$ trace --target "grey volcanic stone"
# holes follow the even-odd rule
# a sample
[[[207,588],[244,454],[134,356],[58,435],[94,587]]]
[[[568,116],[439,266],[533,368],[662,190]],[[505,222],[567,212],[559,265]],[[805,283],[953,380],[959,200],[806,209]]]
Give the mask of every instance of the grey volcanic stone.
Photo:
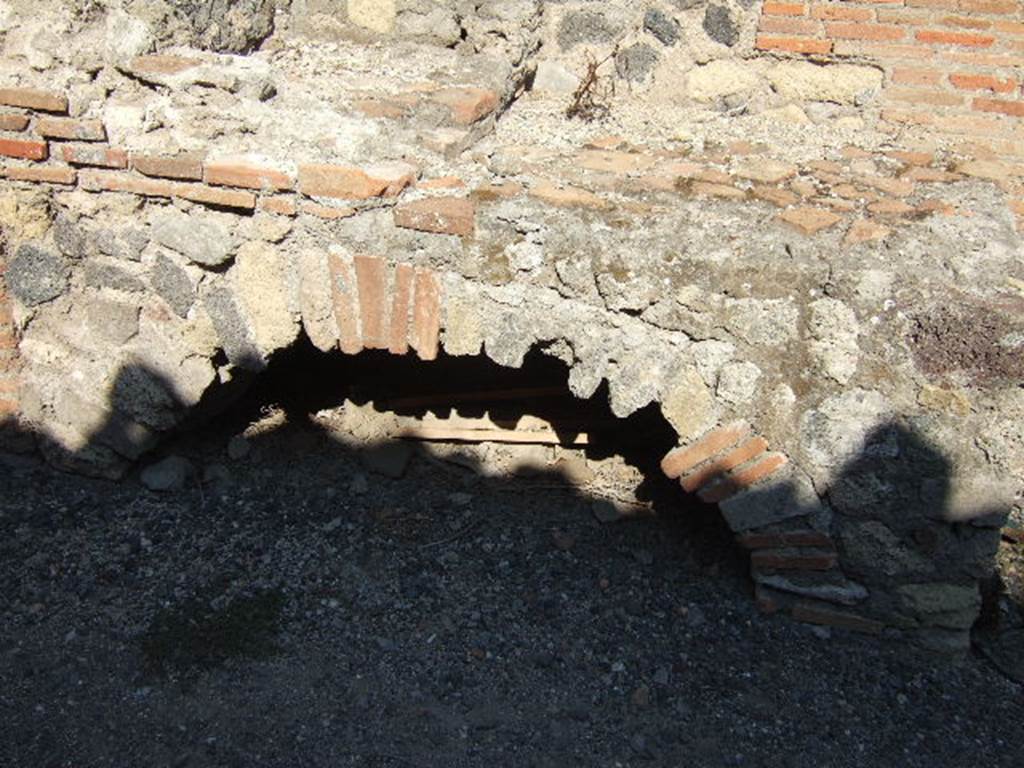
[[[145,290],[145,284],[136,276],[124,269],[116,265],[90,260],[85,263],[85,276],[86,284],[92,287],[113,289],[126,292],[140,292]]]
[[[707,0],[672,0],[673,5],[680,10],[689,10],[704,5]]]
[[[728,8],[722,5],[711,5],[706,9],[702,27],[711,39],[724,45],[731,47],[735,45],[739,38],[738,28]]]
[[[66,256],[76,259],[81,258],[86,254],[87,240],[82,230],[66,215],[61,214],[56,217],[53,226],[54,240],[59,250]]]
[[[618,54],[615,60],[616,71],[620,78],[639,83],[645,79],[657,63],[659,58],[658,53],[650,46],[642,42],[629,47]]]
[[[156,259],[149,275],[150,284],[160,297],[164,299],[174,312],[181,317],[186,317],[195,300],[195,293],[191,282],[183,269],[164,254],[159,254]]]
[[[569,49],[578,44],[588,42],[609,42],[620,30],[614,25],[601,13],[583,10],[569,12],[562,20],[557,35],[558,43],[562,49]]]
[[[175,4],[178,16],[192,31],[194,44],[198,47],[219,52],[244,53],[254,49],[273,32],[276,0],[178,0]]]
[[[155,464],[150,465],[143,470],[140,477],[141,483],[151,490],[162,492],[182,490],[193,472],[193,466],[184,458],[177,456],[170,456]]]
[[[55,299],[67,290],[69,270],[63,258],[51,252],[33,245],[25,244],[18,248],[14,257],[8,265],[5,277],[8,289],[25,306],[35,306]]]
[[[660,10],[652,8],[647,10],[644,17],[644,28],[663,44],[667,46],[673,46],[678,40],[680,35],[678,23]]]
[[[246,370],[261,370],[266,366],[258,349],[253,342],[246,321],[231,292],[223,287],[216,287],[205,293],[203,300],[204,307],[209,315],[229,361]]]
[[[153,223],[152,234],[156,241],[196,263],[205,266],[217,266],[227,261],[231,250],[232,241],[229,232],[217,222],[171,209],[159,216]]]

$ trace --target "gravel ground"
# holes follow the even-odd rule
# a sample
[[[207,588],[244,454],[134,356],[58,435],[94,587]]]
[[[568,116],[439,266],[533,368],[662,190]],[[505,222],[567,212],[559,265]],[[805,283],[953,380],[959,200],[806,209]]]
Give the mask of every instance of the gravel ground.
[[[0,609],[0,765],[7,766],[692,766],[1020,766],[1024,760],[1023,691],[977,655],[952,663],[885,642],[756,615],[743,565],[719,527],[673,516],[613,524],[597,523],[587,500],[544,479],[487,480],[417,457],[398,481],[365,475],[356,454],[308,426],[287,426],[256,439],[247,457],[226,464],[215,482],[168,494],[154,494],[133,478],[117,484],[64,475],[24,458],[0,461]],[[187,456],[209,463],[208,450],[197,444]]]

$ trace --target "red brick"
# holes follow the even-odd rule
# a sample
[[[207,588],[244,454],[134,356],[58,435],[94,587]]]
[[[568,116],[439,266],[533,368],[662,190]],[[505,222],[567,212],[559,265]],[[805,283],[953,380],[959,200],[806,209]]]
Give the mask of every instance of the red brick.
[[[838,609],[820,607],[805,603],[799,603],[791,608],[791,616],[798,621],[846,629],[870,635],[881,635],[885,625],[880,622]]]
[[[803,234],[812,235],[831,227],[840,221],[841,217],[828,211],[813,207],[803,206],[785,211],[778,216],[779,219]]]
[[[354,101],[351,105],[367,117],[375,119],[381,118],[390,119],[397,119],[406,116],[410,110],[410,105],[395,100],[383,99],[367,99]]]
[[[1024,117],[1024,100],[1018,101],[1007,101],[992,99],[975,98],[972,103],[972,109],[984,112],[1000,113],[1016,117]]]
[[[531,187],[529,191],[530,195],[546,203],[560,207],[579,208],[585,208],[599,210],[606,210],[612,207],[611,203],[607,200],[586,190],[570,186],[559,186],[550,182],[542,181]]]
[[[954,63],[983,68],[1013,68],[1024,67],[1024,56],[1017,56],[976,52],[944,51],[941,55],[943,59]]]
[[[780,611],[783,606],[777,598],[777,593],[764,587],[759,584],[755,584],[754,591],[755,605],[759,613],[763,615],[771,615]]]
[[[289,175],[279,170],[247,163],[215,162],[207,162],[205,168],[205,181],[209,184],[238,187],[256,190],[273,191],[285,191],[293,189],[294,183]]]
[[[736,421],[710,431],[689,445],[676,448],[669,452],[661,461],[661,468],[664,474],[671,479],[676,479],[708,459],[733,446],[750,434],[751,429],[747,423]]]
[[[746,192],[730,185],[704,182],[693,182],[689,189],[695,196],[710,197],[724,199],[741,200],[746,198]]]
[[[772,17],[768,16],[760,19],[758,27],[759,32],[787,35],[801,35],[811,37],[817,36],[821,29],[821,25],[818,21],[801,18],[781,17]]]
[[[1008,21],[995,21],[994,26],[995,30],[1015,35],[1024,35],[1024,22]]]
[[[337,220],[351,217],[357,213],[356,209],[345,206],[329,206],[305,201],[300,204],[298,212],[302,214],[310,215],[329,220]]]
[[[402,204],[396,207],[393,212],[395,226],[419,231],[470,237],[474,234],[475,224],[475,204],[467,198],[435,197]]]
[[[826,54],[832,50],[832,42],[828,40],[821,40],[793,37],[785,37],[765,35],[757,35],[755,47],[761,50],[774,50],[794,53],[813,54]]]
[[[15,181],[72,185],[76,182],[77,174],[75,169],[63,167],[33,166],[35,167],[9,167],[4,170],[4,175],[9,179]]]
[[[837,20],[863,22],[873,20],[875,11],[869,8],[851,7],[844,5],[820,5],[814,5],[811,9],[811,16],[814,18],[835,21]]]
[[[948,183],[961,179],[960,175],[939,169],[924,167],[915,167],[910,169],[900,177],[916,182],[935,183]]]
[[[498,96],[494,91],[476,88],[448,88],[434,92],[429,95],[430,100],[444,105],[449,108],[453,121],[460,125],[470,125],[480,120],[494,112],[498,105]]]
[[[904,67],[893,69],[890,80],[894,83],[908,85],[939,85],[946,73],[942,70],[933,68],[917,68]]]
[[[909,7],[916,7],[947,10],[955,10],[957,7],[957,0],[906,0],[905,4]]]
[[[356,255],[353,260],[360,306],[361,335],[364,347],[371,349],[384,349],[388,347],[387,286],[386,265],[381,258],[362,255]]]
[[[700,498],[708,503],[718,503],[754,485],[774,473],[788,462],[787,456],[780,453],[770,453],[764,455],[750,464],[726,476],[716,483],[701,490],[699,494]]]
[[[844,39],[881,41],[896,41],[904,39],[907,30],[895,25],[866,24],[842,22],[831,22],[826,24],[826,32],[829,37]]]
[[[883,199],[868,204],[867,210],[872,213],[883,216],[901,216],[910,214],[914,211],[914,207],[900,200]]]
[[[995,42],[995,38],[991,36],[972,33],[963,33],[944,30],[918,30],[915,36],[919,42],[934,44],[945,44],[975,47],[989,47]]]
[[[46,142],[41,141],[0,138],[0,155],[15,158],[34,160],[45,160],[48,156],[48,147]]]
[[[437,358],[440,326],[440,287],[434,274],[430,269],[416,268],[414,276],[414,295],[413,324],[411,336],[411,345],[422,360],[432,360]]]
[[[802,3],[770,2],[765,2],[762,7],[762,12],[764,15],[781,16],[803,16],[806,12],[806,6]]]
[[[1019,83],[1013,78],[1000,79],[989,75],[957,74],[951,74],[948,79],[954,87],[965,90],[987,90],[997,93],[1013,93],[1019,87]]]
[[[754,198],[768,202],[780,208],[785,208],[796,203],[798,199],[796,195],[786,190],[775,187],[763,185],[756,185],[751,188],[750,193]]]
[[[26,88],[0,88],[0,105],[18,107],[45,112],[66,113],[68,109],[68,102],[66,97],[55,92]]]
[[[297,215],[297,208],[294,196],[286,195],[274,195],[272,196],[261,196],[258,202],[259,209],[272,214],[289,216],[293,216]]]
[[[17,414],[20,410],[20,405],[16,400],[10,399],[0,399],[0,415],[6,415]]]
[[[170,182],[139,178],[111,171],[91,170],[84,170],[79,173],[79,180],[82,188],[88,191],[100,192],[104,191],[117,192],[123,192],[153,197],[172,197],[174,190],[174,185]]]
[[[173,187],[173,194],[178,197],[206,205],[251,211],[255,210],[256,200],[255,195],[249,192],[234,190],[228,190],[206,186],[201,184],[181,184]]]
[[[353,267],[351,261],[333,252],[328,254],[328,259],[331,281],[332,302],[339,335],[339,349],[346,354],[357,354],[363,350],[362,338],[360,334],[357,310],[356,281]]]
[[[409,318],[414,271],[411,265],[402,263],[396,266],[394,274],[394,284],[390,319],[389,340],[388,349],[392,354],[403,355],[408,352]]]
[[[922,26],[927,24],[931,24],[934,18],[933,14],[927,11],[922,11],[908,10],[904,8],[884,8],[877,11],[876,15],[878,22],[911,26]]]
[[[838,564],[838,559],[835,552],[825,552],[805,553],[783,550],[765,549],[754,551],[751,555],[750,562],[752,567],[758,571],[771,570],[804,571],[822,571],[829,570]]]
[[[61,150],[64,161],[74,165],[78,165],[117,169],[126,169],[128,165],[128,155],[124,150],[84,145],[63,145]]]
[[[742,548],[750,550],[755,549],[806,547],[832,549],[834,545],[833,540],[828,535],[815,531],[807,530],[776,533],[746,533],[737,537],[737,542]]]
[[[143,175],[154,177],[194,181],[201,181],[203,177],[203,157],[190,154],[174,156],[157,156],[132,153],[130,158],[132,168]]]
[[[37,119],[34,130],[40,135],[49,139],[88,141],[105,141],[107,137],[105,128],[102,122],[98,120],[86,120],[70,118],[46,117]]]
[[[23,131],[28,127],[29,119],[26,115],[12,114],[0,114],[0,131],[4,131],[19,132]]]
[[[887,157],[897,160],[907,166],[918,166],[925,167],[930,165],[934,160],[934,153],[930,152],[919,152],[899,150],[894,150],[886,153]]]
[[[299,190],[305,195],[360,200],[384,196],[395,196],[415,180],[414,169],[403,164],[393,164],[389,166],[381,166],[376,174],[353,167],[333,165],[300,165],[299,170]]]
[[[729,471],[754,458],[767,450],[768,444],[764,437],[756,436],[746,441],[725,455],[701,465],[680,479],[680,483],[685,491],[692,493],[698,490],[713,480],[720,477]]]

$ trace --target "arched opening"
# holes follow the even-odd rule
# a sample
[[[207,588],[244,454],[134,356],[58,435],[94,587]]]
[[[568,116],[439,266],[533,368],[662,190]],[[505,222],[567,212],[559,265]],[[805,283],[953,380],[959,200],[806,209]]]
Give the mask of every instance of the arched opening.
[[[587,399],[574,398],[567,385],[568,368],[536,346],[518,369],[502,367],[484,356],[453,357],[442,352],[431,362],[372,350],[355,355],[319,352],[303,334],[293,345],[277,353],[264,371],[237,382],[232,404],[202,426],[188,421],[160,451],[187,455],[201,470],[208,501],[270,464],[294,462],[298,477],[295,492],[315,495],[324,490],[356,500],[370,500],[383,485],[400,482],[409,502],[401,506],[420,530],[408,540],[424,544],[456,534],[473,497],[483,492],[493,499],[516,498],[517,505],[532,510],[524,523],[550,536],[555,545],[570,548],[575,538],[569,530],[592,529],[614,545],[617,523],[632,522],[640,538],[664,542],[682,573],[729,574],[740,584],[746,584],[747,561],[716,506],[685,493],[659,469],[662,458],[676,443],[676,436],[655,402],[623,419],[612,414],[605,385]],[[443,489],[445,502],[455,514],[414,511],[422,495],[436,500]],[[310,462],[330,465],[329,475],[302,467]]]

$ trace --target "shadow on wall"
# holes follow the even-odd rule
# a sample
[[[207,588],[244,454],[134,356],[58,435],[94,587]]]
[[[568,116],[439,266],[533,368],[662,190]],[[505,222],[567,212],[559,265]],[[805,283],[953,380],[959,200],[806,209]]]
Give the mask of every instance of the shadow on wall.
[[[969,643],[969,632],[983,606],[978,584],[993,584],[995,556],[1008,509],[984,508],[965,514],[959,501],[954,505],[953,466],[938,448],[904,424],[892,420],[871,430],[857,454],[841,467],[822,498],[785,480],[760,486],[721,502],[720,509],[732,532],[754,552],[751,570],[763,609],[788,611],[798,618],[876,633],[891,627],[936,650],[964,650]],[[171,426],[184,407],[167,378],[142,364],[122,368],[110,390],[109,416],[72,452],[51,436],[35,435],[39,447],[52,463],[79,470],[113,462],[125,467],[156,447],[158,434],[152,427],[154,414],[163,414]],[[705,508],[660,474],[657,461],[674,445],[675,436],[668,424],[617,419],[606,425],[626,461],[646,478],[638,493],[660,509],[683,509],[676,517],[684,528],[696,518],[718,511]],[[412,452],[402,441],[350,442],[310,418],[321,407],[338,404],[343,398],[334,382],[321,371],[308,370],[301,376],[285,375],[296,396],[283,398],[285,422],[311,424],[324,440],[342,450],[381,456],[397,450]],[[431,379],[450,390],[462,380],[457,367],[467,359],[449,358],[427,363],[365,353],[344,362],[376,373],[364,392],[345,393],[358,404],[378,399],[386,382],[411,382],[413,393],[431,385]],[[198,405],[178,429],[195,428],[238,398],[257,377],[241,377]],[[24,435],[10,419],[0,425],[1,446],[23,442]],[[168,483],[196,481],[187,462],[169,468]],[[544,415],[547,407],[543,397],[515,405],[518,414]],[[573,479],[556,467],[543,475],[572,489]],[[582,403],[576,420],[601,419],[588,401]],[[481,472],[480,463],[468,455],[458,462],[469,472]],[[429,408],[413,405],[393,410],[421,417]],[[499,382],[515,381],[515,370],[501,369]],[[821,536],[799,540],[800,533],[828,533],[831,541]],[[292,372],[275,359],[269,369]],[[608,409],[603,391],[592,398]],[[720,539],[730,538],[720,523]],[[265,368],[262,361],[254,361],[253,369]],[[601,448],[588,447],[588,457]]]

